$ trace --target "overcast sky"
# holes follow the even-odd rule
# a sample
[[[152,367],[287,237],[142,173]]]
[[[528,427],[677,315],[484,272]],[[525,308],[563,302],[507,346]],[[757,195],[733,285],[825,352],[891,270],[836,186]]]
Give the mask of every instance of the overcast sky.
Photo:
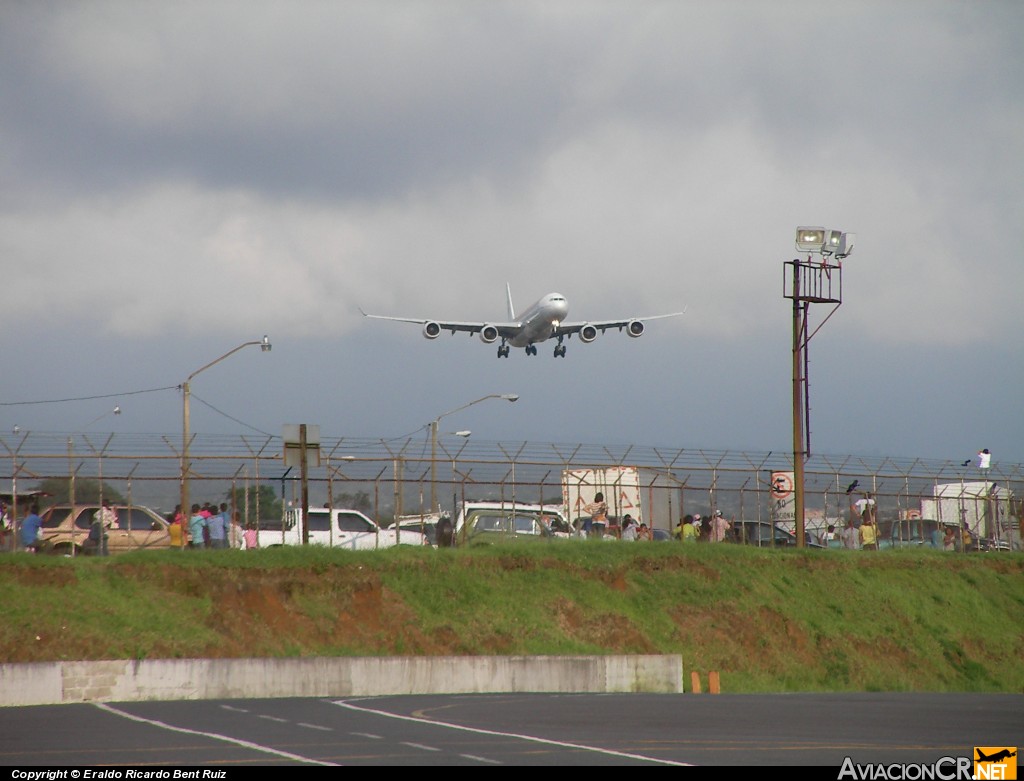
[[[815,452],[963,459],[988,446],[997,461],[1024,462],[1024,2],[959,2],[523,2],[34,2],[0,2],[0,241],[5,305],[0,310],[0,429],[180,432],[182,379],[244,341],[270,335],[273,352],[245,349],[195,378],[192,429],[198,433],[280,432],[282,423],[319,423],[323,436],[392,437],[413,431],[440,414],[490,393],[519,393],[516,405],[492,400],[444,419],[441,430],[470,429],[480,438],[777,451],[791,449],[791,302],[783,297],[783,262],[793,260],[796,225],[823,225],[857,233],[857,252],[843,264],[843,304],[810,342],[811,423]],[[505,320],[505,282],[520,309],[551,290],[568,296],[572,321],[688,310],[684,317],[652,322],[641,340],[610,332],[588,346],[572,339],[565,359],[515,350],[509,359],[464,333],[427,342],[417,326],[364,319],[358,311],[440,319]],[[11,403],[108,395],[115,397],[51,404]],[[94,422],[117,403],[124,412]],[[814,305],[814,325],[830,308]]]

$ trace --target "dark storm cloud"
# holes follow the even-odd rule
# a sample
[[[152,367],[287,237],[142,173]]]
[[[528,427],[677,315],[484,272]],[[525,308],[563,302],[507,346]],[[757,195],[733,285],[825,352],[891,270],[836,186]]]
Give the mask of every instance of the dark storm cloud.
[[[551,47],[546,33],[513,9],[461,7],[423,15],[420,29],[402,21],[394,9],[379,16],[330,10],[310,41],[301,25],[284,24],[270,52],[263,47],[265,31],[248,29],[217,12],[194,38],[157,35],[143,7],[105,6],[128,20],[117,32],[102,31],[103,57],[60,32],[60,16],[77,9],[60,5],[7,8],[0,30],[0,65],[9,76],[0,88],[5,142],[17,150],[6,172],[27,187],[40,179],[84,190],[123,186],[143,178],[184,179],[217,188],[247,187],[265,191],[345,199],[395,196],[409,187],[481,173],[515,178],[534,164],[536,152],[556,126],[567,87],[580,58],[569,39]],[[378,45],[391,37],[393,46]]]

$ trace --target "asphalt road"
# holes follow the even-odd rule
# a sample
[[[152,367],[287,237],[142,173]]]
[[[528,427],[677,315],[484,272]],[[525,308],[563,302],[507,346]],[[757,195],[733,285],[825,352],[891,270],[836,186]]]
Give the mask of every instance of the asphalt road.
[[[244,769],[272,765],[555,766],[687,764],[705,766],[825,766],[839,769],[847,758],[857,765],[881,763],[933,764],[944,757],[973,757],[974,746],[1017,746],[1024,731],[1024,695],[926,694],[661,695],[592,695],[509,694],[505,695],[441,695],[340,699],[297,699],[156,702],[0,708],[0,763],[12,768],[9,778],[28,767],[195,767],[227,769],[227,779],[249,774]]]

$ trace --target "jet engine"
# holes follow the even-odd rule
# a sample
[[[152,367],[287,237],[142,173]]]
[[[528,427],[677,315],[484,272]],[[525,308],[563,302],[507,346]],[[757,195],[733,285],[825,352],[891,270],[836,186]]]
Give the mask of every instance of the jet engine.
[[[423,334],[426,339],[436,339],[439,335],[441,331],[441,327],[437,322],[431,321],[426,321],[423,326]]]
[[[582,342],[587,343],[593,342],[597,337],[598,333],[597,328],[589,324],[584,324],[579,331],[579,337]]]
[[[499,336],[498,329],[492,325],[484,325],[480,332],[480,338],[482,342],[489,344],[497,340]]]
[[[630,320],[627,325],[627,331],[629,336],[635,338],[640,336],[644,333],[645,327],[644,323],[639,320]]]

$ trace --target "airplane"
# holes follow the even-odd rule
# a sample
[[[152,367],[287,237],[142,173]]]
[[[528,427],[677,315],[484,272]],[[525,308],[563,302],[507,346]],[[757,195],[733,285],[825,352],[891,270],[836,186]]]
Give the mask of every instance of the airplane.
[[[564,296],[556,292],[548,293],[529,307],[517,318],[513,307],[510,286],[506,284],[509,322],[465,322],[372,315],[360,310],[364,317],[420,324],[426,339],[435,339],[444,331],[478,334],[482,342],[489,344],[501,339],[497,352],[498,358],[509,357],[510,347],[524,348],[527,355],[537,355],[537,344],[552,338],[557,339],[553,357],[565,357],[566,349],[563,340],[577,334],[583,343],[593,342],[600,333],[612,328],[625,331],[633,338],[641,336],[645,330],[644,321],[679,316],[687,310],[668,314],[612,320],[581,322],[565,322],[569,304]]]
[[[997,763],[1001,760],[1016,756],[1016,751],[1011,751],[1007,749],[1003,749],[990,756],[985,755],[981,750],[976,748],[976,752],[978,755],[977,762],[995,762]]]

